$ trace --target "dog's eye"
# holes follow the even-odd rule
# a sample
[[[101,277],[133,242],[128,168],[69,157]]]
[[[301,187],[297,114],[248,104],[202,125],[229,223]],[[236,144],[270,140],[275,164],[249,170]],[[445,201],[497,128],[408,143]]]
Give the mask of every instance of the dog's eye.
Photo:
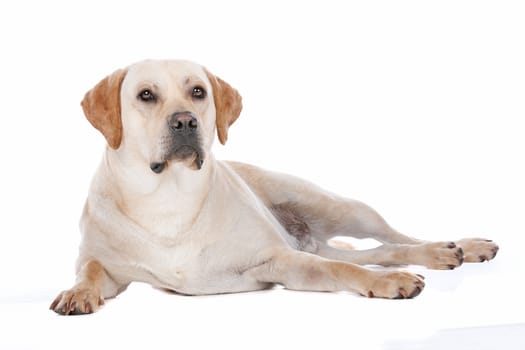
[[[154,102],[156,101],[156,97],[154,93],[150,90],[148,89],[144,89],[139,93],[138,97],[141,101],[146,102]]]
[[[193,88],[192,92],[192,96],[193,98],[202,99],[206,97],[206,92],[203,87],[197,86]]]

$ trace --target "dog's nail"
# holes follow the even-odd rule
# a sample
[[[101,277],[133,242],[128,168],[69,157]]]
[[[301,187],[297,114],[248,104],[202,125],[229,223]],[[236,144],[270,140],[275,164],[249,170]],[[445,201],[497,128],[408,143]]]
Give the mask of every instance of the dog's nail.
[[[448,242],[447,248],[451,249],[456,248],[456,244],[454,242],[450,242],[449,244]]]
[[[413,298],[417,296],[421,293],[423,287],[421,287],[417,286],[412,293],[407,297],[412,298]]]
[[[75,302],[71,302],[70,306],[69,307],[68,314],[74,311],[75,311],[76,307],[77,307],[77,303]]]
[[[55,310],[57,305],[58,305],[58,301],[59,302],[57,298],[56,301],[55,299],[51,305],[50,305],[49,309],[51,310]]]
[[[415,275],[417,276],[423,280],[426,278],[422,275],[418,274]]]
[[[409,295],[405,289],[403,288],[399,288],[398,292],[400,293],[398,294],[402,296],[402,298],[407,298]]]
[[[374,296],[374,293],[371,291],[368,292],[368,297],[371,298],[375,297]]]

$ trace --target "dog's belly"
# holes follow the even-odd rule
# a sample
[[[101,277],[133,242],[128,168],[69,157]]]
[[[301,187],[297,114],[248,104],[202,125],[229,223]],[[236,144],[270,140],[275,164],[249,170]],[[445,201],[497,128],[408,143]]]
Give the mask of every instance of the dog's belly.
[[[268,283],[262,283],[241,274],[235,273],[227,273],[223,272],[212,275],[195,277],[196,276],[189,276],[182,285],[177,288],[167,288],[178,293],[190,295],[196,295],[217,294],[226,293],[245,292],[266,289],[272,286]]]
[[[268,288],[270,284],[256,281],[246,272],[264,262],[262,258],[253,258],[258,253],[243,255],[252,259],[242,258],[234,254],[226,255],[221,246],[196,247],[191,244],[185,244],[180,246],[168,248],[164,247],[146,247],[138,254],[133,254],[120,261],[115,261],[114,257],[109,261],[101,260],[110,276],[120,283],[125,284],[135,281],[147,283],[155,287],[171,290],[181,294],[196,295],[226,293],[259,290]],[[122,250],[118,254],[122,256]],[[235,252],[235,248],[231,251]]]

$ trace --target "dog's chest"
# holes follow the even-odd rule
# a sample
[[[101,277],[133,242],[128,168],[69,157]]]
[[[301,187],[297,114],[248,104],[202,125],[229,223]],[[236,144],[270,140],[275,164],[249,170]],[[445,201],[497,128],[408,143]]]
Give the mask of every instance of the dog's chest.
[[[150,235],[152,240],[159,240],[160,244],[168,245],[177,243],[181,238],[181,236],[195,228],[201,208],[203,200],[197,195],[190,195],[180,194],[174,195],[166,192],[157,194],[154,196],[145,196],[127,203],[123,210],[128,218],[133,221],[146,231]]]
[[[268,247],[279,246],[285,243],[267,216],[265,210],[256,200],[252,194],[237,184],[234,180],[198,186],[193,185],[193,191],[189,191],[190,186],[171,186],[166,182],[150,195],[126,196],[119,205],[124,220],[121,227],[115,227],[116,231],[122,231],[121,235],[113,235],[107,247],[110,251],[99,258],[105,260],[104,264],[112,276],[120,276],[123,281],[136,280],[188,294],[201,294],[256,289],[260,288],[259,283],[249,278],[245,272],[267,260]]]
[[[138,249],[134,245],[129,252],[128,267],[136,278],[157,286],[192,294],[209,283],[210,279],[220,271],[229,270],[231,266],[224,266],[225,244],[224,229],[220,223],[216,223],[215,227],[209,227],[210,220],[206,216],[206,210],[202,211],[202,201],[196,200],[196,196],[168,196],[163,194],[152,199],[146,197],[139,201],[135,202],[130,201],[125,209],[125,216],[130,220],[141,227],[139,240],[143,242]],[[241,260],[234,263],[243,263]]]

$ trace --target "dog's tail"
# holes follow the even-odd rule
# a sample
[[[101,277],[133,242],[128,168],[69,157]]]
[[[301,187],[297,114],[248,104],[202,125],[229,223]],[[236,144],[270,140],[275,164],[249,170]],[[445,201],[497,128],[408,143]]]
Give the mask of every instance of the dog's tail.
[[[335,239],[331,239],[328,241],[328,245],[334,248],[344,250],[355,250],[355,247],[350,243],[346,241],[341,240],[343,239],[333,238]]]

